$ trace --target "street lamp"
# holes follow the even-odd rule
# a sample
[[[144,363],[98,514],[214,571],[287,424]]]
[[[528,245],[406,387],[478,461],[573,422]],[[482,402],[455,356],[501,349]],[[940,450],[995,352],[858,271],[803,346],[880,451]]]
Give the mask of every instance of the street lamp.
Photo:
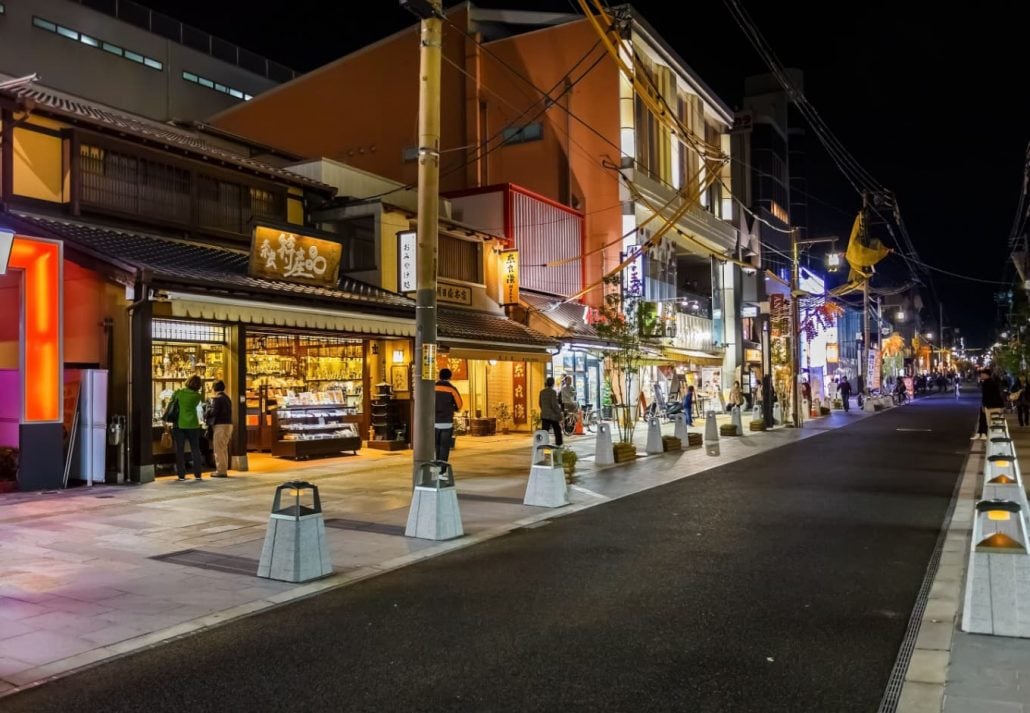
[[[905,317],[905,313],[903,309],[898,309],[897,313],[896,314],[896,319],[899,321],[904,321]]]

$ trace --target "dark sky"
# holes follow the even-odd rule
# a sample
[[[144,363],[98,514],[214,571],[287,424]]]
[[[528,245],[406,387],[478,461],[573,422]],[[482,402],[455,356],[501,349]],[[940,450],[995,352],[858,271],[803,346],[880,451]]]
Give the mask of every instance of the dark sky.
[[[894,191],[921,260],[944,270],[988,280],[1002,279],[1007,253],[1007,240],[1022,182],[1022,170],[1030,129],[1030,92],[1027,81],[1027,37],[1030,15],[1026,2],[961,4],[961,13],[938,3],[872,0],[859,3],[741,1],[783,64],[804,70],[806,95],[843,144],[878,181]],[[251,0],[144,0],[147,5],[299,70],[312,69],[413,23],[412,17],[393,0],[358,3],[303,0],[255,5]],[[744,76],[768,71],[720,0],[697,3],[640,0],[634,5],[709,85],[734,109],[739,105]],[[846,236],[861,201],[814,140],[809,154],[810,234]],[[946,325],[959,327],[969,347],[993,340],[994,286],[935,274],[932,279],[944,305]],[[482,0],[480,6],[570,11],[579,6],[571,0]]]

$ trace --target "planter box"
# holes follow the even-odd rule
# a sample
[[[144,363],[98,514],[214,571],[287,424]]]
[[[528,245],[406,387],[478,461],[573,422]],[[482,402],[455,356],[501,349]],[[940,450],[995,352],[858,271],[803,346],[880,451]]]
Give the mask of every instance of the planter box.
[[[630,443],[618,443],[613,446],[613,451],[614,459],[616,463],[635,460],[636,456],[636,448],[634,444]]]
[[[701,447],[703,444],[703,438],[701,434],[692,432],[688,434],[688,438],[687,447],[692,448]]]
[[[672,436],[662,436],[663,451],[678,451],[682,450],[682,443],[679,438]]]
[[[725,436],[730,437],[739,435],[736,426],[732,424],[724,424],[719,427],[720,436]]]
[[[752,420],[749,424],[750,431],[767,431],[765,424],[763,420]]]
[[[824,407],[820,407],[820,415],[824,416],[829,415],[830,415],[831,411],[831,409]]]

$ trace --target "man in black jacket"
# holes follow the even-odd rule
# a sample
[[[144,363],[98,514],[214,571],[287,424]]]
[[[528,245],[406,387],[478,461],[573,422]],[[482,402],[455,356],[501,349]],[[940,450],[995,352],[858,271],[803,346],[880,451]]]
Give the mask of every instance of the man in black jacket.
[[[990,369],[983,369],[980,373],[980,377],[982,394],[980,415],[977,434],[973,439],[988,440],[988,420],[992,413],[1001,411],[1005,405],[999,382],[994,378]]]
[[[460,394],[450,381],[452,374],[450,369],[444,368],[439,371],[439,379],[435,385],[435,414],[434,423],[436,460],[441,461],[448,461],[453,435],[453,420],[455,412],[460,411],[463,405]]]

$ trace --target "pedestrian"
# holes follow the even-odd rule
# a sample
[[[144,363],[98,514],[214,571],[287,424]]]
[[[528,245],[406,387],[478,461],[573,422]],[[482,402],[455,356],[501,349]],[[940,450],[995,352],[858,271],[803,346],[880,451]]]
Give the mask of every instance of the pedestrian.
[[[1021,428],[1030,425],[1030,391],[1026,388],[1028,383],[1027,376],[1024,374],[1022,378],[1017,378],[1010,397],[1014,401],[1018,419],[1018,423]]]
[[[691,384],[687,389],[683,399],[682,412],[683,410],[685,421],[687,426],[693,426],[693,418],[695,391],[695,387]]]
[[[202,400],[201,390],[203,385],[201,378],[197,375],[193,375],[187,381],[184,388],[176,390],[171,397],[165,419],[173,424],[172,432],[175,450],[177,477],[179,481],[186,481],[185,448],[187,442],[189,442],[192,466],[195,480],[201,480],[203,459],[201,448],[201,422],[198,410]]]
[[[462,399],[456,387],[451,383],[452,371],[446,367],[439,371],[439,378],[435,385],[435,407],[434,428],[436,461],[448,462],[453,440],[454,422],[454,414],[463,408]]]
[[[542,430],[553,430],[555,435],[555,445],[562,446],[563,442],[562,426],[561,422],[562,414],[558,396],[554,388],[555,382],[553,377],[547,377],[544,388],[539,393],[538,401],[541,417]]]
[[[990,369],[984,369],[980,371],[981,393],[981,407],[977,433],[972,439],[987,440],[988,436],[988,423],[991,416],[995,413],[1000,413],[1003,409],[1005,404],[1002,396],[999,382],[994,378]]]
[[[742,405],[743,400],[741,394],[740,382],[734,382],[729,398],[728,410],[732,411],[733,407]]]
[[[850,408],[850,398],[852,390],[850,383],[846,377],[844,377],[839,384],[839,392],[844,412],[848,412]]]
[[[215,395],[211,400],[208,412],[208,425],[211,430],[215,464],[215,471],[211,477],[224,478],[228,477],[230,443],[233,430],[232,411],[232,401],[225,392],[225,385],[223,381],[219,380],[212,385]]]

